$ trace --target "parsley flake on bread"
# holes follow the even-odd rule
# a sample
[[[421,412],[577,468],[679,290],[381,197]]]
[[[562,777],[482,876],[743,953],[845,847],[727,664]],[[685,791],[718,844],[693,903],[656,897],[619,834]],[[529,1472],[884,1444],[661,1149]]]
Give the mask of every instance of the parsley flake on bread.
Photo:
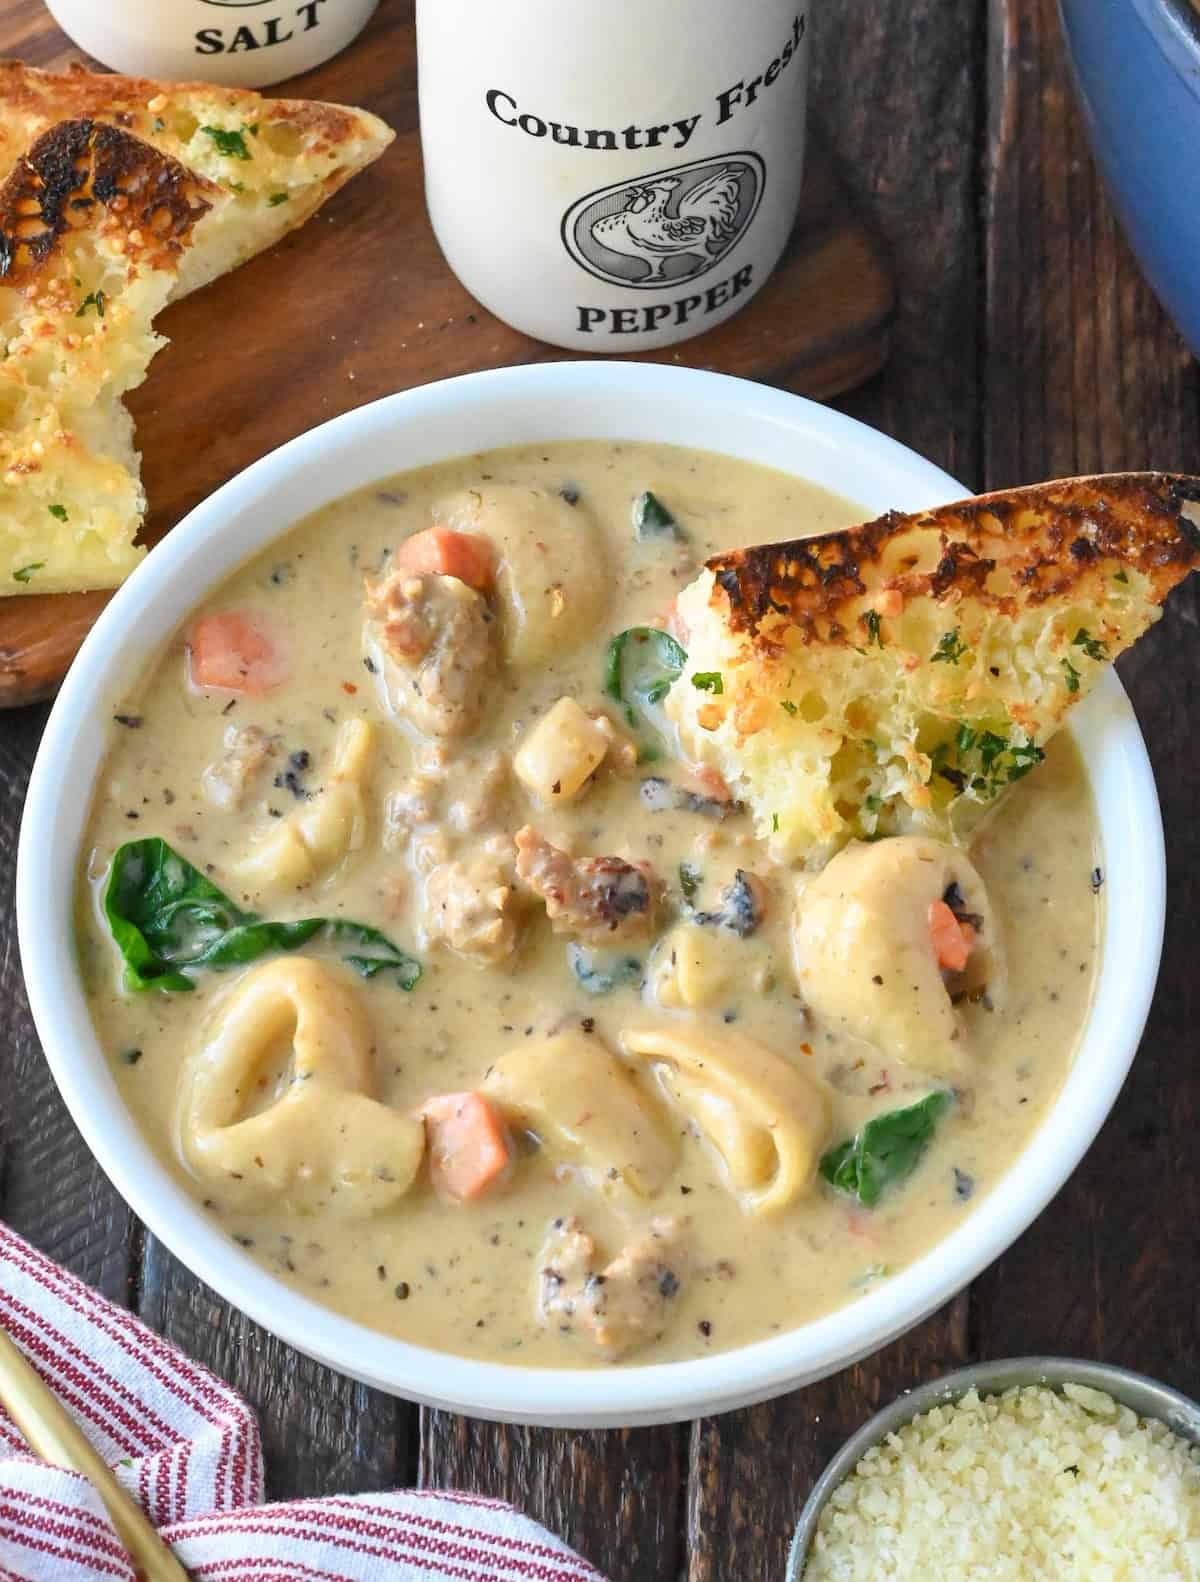
[[[23,595],[118,586],[145,553],[135,542],[146,509],[132,424],[122,398],[140,383],[164,338],[153,329],[154,316],[171,300],[205,284],[276,242],[386,147],[392,135],[382,121],[356,110],[197,84],[167,85],[79,70],[48,75],[11,62],[0,63],[0,566],[0,592]]]
[[[688,756],[719,771],[778,857],[819,864],[850,838],[916,831],[949,840],[966,834],[1002,792],[1034,768],[1069,708],[1086,696],[1101,670],[1157,620],[1163,599],[1200,561],[1200,481],[1150,473],[1074,479],[992,495],[914,515],[893,513],[847,531],[715,556],[677,599],[689,660],[665,702]]]

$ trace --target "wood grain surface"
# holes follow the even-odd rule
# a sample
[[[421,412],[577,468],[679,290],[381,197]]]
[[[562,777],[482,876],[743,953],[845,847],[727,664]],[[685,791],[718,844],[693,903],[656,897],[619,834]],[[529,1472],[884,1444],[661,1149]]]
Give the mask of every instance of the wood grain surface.
[[[1119,1360],[1199,1395],[1200,1198],[1193,1146],[1200,1118],[1200,1071],[1194,1058],[1200,999],[1193,944],[1200,911],[1200,830],[1194,814],[1200,770],[1200,590],[1180,591],[1166,617],[1122,665],[1158,774],[1170,863],[1169,915],[1162,974],[1149,1027],[1128,1085],[1100,1139],[1057,1200],[977,1285],[898,1343],[834,1379],[757,1408],[674,1429],[584,1435],[500,1427],[392,1402],[307,1363],[228,1310],[133,1224],[80,1145],[45,1073],[22,994],[11,907],[12,861],[23,791],[44,711],[20,710],[0,719],[0,1165],[0,1213],[44,1249],[134,1308],[245,1392],[264,1416],[273,1494],[376,1487],[415,1479],[509,1497],[559,1531],[617,1582],[778,1582],[795,1514],[829,1453],[883,1400],[966,1359],[1045,1351]],[[840,405],[940,462],[972,488],[1007,486],[1049,475],[1131,467],[1200,470],[1200,378],[1124,249],[1090,163],[1064,69],[1052,0],[875,0],[875,4],[822,8],[815,20],[815,106],[846,182],[893,254],[900,292],[893,355],[884,373]],[[256,393],[249,347],[238,376],[250,382],[222,430],[199,438],[221,452],[255,402],[280,390],[273,373]],[[0,0],[0,17],[27,27],[38,58],[37,7]],[[427,351],[431,372],[452,358],[453,330]],[[373,60],[381,87],[395,64]]]
[[[447,269],[426,217],[417,124],[415,44],[411,4],[387,0],[362,38],[345,54],[286,87],[289,94],[360,104],[382,115],[399,135],[383,157],[275,249],[166,311],[155,324],[172,342],[155,360],[145,383],[130,396],[149,507],[143,538],[152,544],[222,483],[276,446],[337,414],[394,391],[463,372],[572,355],[513,331],[473,301]],[[747,309],[705,336],[639,359],[713,368],[771,381],[822,399],[848,389],[877,372],[886,357],[894,305],[892,279],[875,234],[850,205],[818,138],[809,151],[800,217],[779,267]],[[0,596],[0,708],[36,700],[51,693],[108,598],[107,594]],[[0,54],[19,53],[43,67],[80,56],[31,0],[1,0]]]

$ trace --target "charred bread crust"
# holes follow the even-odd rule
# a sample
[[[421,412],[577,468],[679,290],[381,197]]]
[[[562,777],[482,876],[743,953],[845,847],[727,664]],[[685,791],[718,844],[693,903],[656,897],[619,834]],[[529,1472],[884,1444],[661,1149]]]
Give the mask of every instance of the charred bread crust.
[[[84,119],[62,122],[43,134],[19,161],[0,190],[0,276],[7,285],[22,287],[45,268],[68,231],[94,225],[102,232],[123,233],[122,249],[131,264],[166,270],[174,268],[198,220],[211,209],[212,184],[119,127]]]
[[[913,515],[893,513],[844,532],[716,555],[676,599],[688,662],[663,703],[689,759],[719,771],[777,858],[817,866],[848,839],[912,832],[950,840],[968,839],[986,810],[1041,761],[1049,740],[1107,667],[1153,624],[1169,591],[1200,563],[1200,478],[1151,473],[1074,479],[985,496]],[[717,693],[693,679],[716,672],[723,681]]]
[[[1200,527],[1183,506],[1200,501],[1200,478],[1157,473],[1131,473],[1065,480],[1027,489],[998,492],[914,515],[891,512],[862,526],[816,538],[748,548],[715,557],[706,562],[714,577],[713,602],[733,632],[743,634],[768,651],[775,649],[769,630],[780,621],[788,622],[793,640],[862,646],[864,638],[862,599],[895,590],[904,598],[969,599],[1001,615],[1013,616],[1020,607],[1068,599],[1097,562],[1116,562],[1145,576],[1157,603],[1200,562]]]
[[[28,126],[81,118],[112,123],[153,143],[160,132],[172,139],[177,136],[168,121],[174,113],[186,118],[196,104],[234,111],[264,127],[277,126],[312,135],[314,151],[330,153],[365,136],[378,138],[384,147],[393,135],[376,117],[351,107],[319,101],[265,98],[256,92],[201,82],[164,83],[122,74],[90,72],[76,62],[63,72],[44,72],[13,59],[0,59],[0,173],[10,161],[2,156],[5,143],[16,135],[19,147],[29,140]],[[323,180],[327,194],[354,175],[358,165],[340,166]],[[22,125],[27,129],[23,139],[17,129]]]

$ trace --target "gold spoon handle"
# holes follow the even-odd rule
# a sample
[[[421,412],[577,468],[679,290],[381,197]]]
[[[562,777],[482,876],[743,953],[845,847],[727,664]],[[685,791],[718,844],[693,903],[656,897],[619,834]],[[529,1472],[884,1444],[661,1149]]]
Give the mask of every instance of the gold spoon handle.
[[[188,1582],[188,1574],[159,1536],[138,1505],[119,1484],[113,1474],[10,1338],[0,1329],[0,1400],[36,1455],[48,1463],[75,1471],[88,1479],[102,1499],[118,1535],[135,1564],[142,1582]]]

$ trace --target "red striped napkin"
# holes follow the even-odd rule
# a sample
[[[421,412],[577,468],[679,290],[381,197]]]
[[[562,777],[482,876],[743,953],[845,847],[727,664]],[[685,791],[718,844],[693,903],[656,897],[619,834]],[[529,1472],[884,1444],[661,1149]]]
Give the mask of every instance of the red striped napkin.
[[[127,1313],[99,1296],[0,1224],[0,1324],[18,1344],[147,1513],[197,1582],[438,1582],[602,1582],[599,1573],[534,1522],[498,1501],[424,1490],[264,1505],[261,1442],[253,1413],[236,1393]],[[21,1436],[0,1410],[0,1582],[135,1582],[134,1571],[92,1486],[76,1474],[47,1466],[29,1456]]]

